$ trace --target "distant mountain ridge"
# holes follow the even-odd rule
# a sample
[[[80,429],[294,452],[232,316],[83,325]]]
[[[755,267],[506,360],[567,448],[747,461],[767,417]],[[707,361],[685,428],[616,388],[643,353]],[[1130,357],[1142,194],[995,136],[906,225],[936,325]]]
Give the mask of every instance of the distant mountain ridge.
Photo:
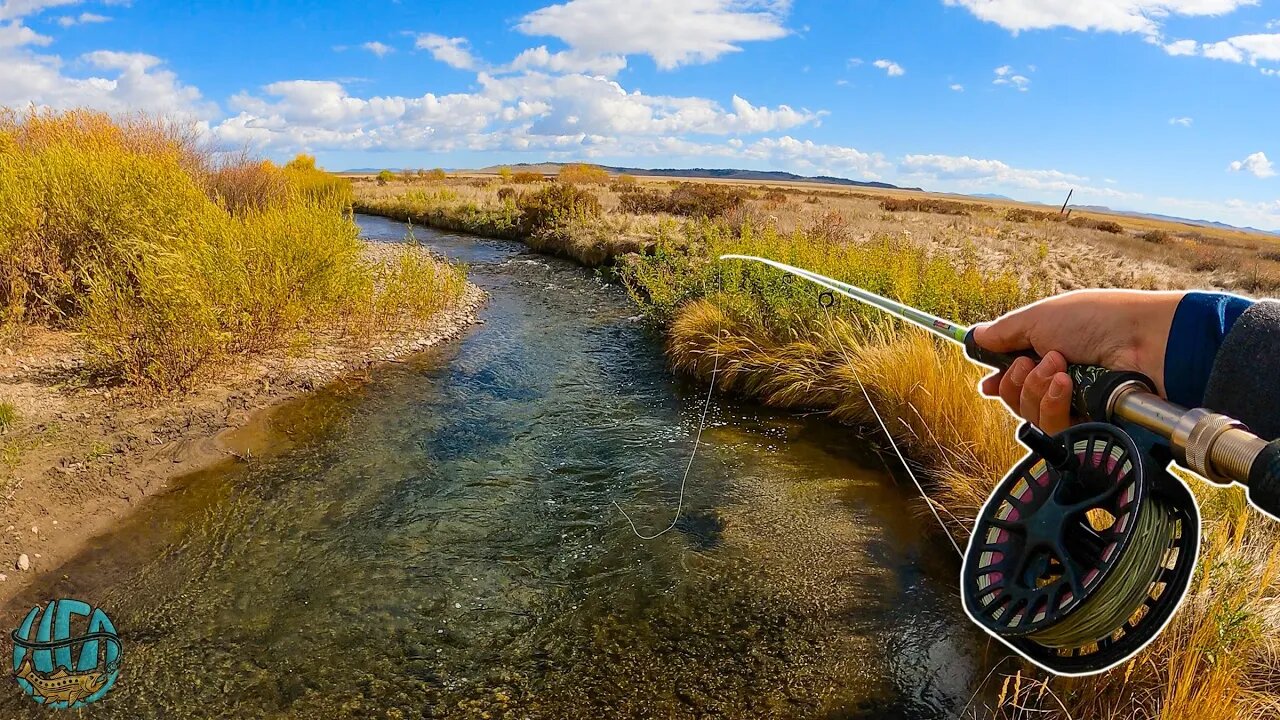
[[[903,187],[887,183],[860,181],[830,176],[804,176],[782,171],[763,171],[735,169],[694,168],[680,169],[674,168],[654,169],[608,166],[600,166],[612,173],[651,177],[671,177],[704,179],[737,180],[760,182],[805,182],[822,184],[924,192],[920,187]],[[496,173],[502,167],[508,167],[515,171],[527,171],[549,173],[557,172],[565,163],[549,163],[531,164],[523,163],[514,165],[492,166],[475,171],[483,173]]]
[[[738,180],[758,182],[804,182],[818,184],[923,192],[923,188],[898,186],[889,183],[860,181],[830,176],[804,176],[782,171],[757,171],[753,170],[692,168],[686,169],[651,169],[611,166],[599,166],[612,173],[649,177],[667,177],[701,179]],[[495,174],[503,167],[509,168],[513,171],[537,172],[545,174],[556,174],[562,166],[570,163],[548,163],[526,163],[498,165],[471,170],[451,168],[450,172],[469,172]],[[384,168],[355,168],[339,172],[343,174],[376,174]],[[401,169],[390,169],[400,173]]]

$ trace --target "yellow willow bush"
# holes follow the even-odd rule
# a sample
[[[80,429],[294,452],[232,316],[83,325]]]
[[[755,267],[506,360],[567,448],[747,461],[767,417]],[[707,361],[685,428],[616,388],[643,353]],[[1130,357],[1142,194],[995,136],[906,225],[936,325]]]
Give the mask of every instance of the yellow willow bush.
[[[0,316],[9,321],[38,322],[80,331],[97,371],[158,389],[184,388],[198,371],[228,353],[258,351],[286,345],[302,327],[367,325],[359,315],[399,311],[415,315],[425,302],[449,303],[462,292],[458,270],[446,267],[433,274],[403,263],[371,264],[363,260],[357,225],[347,213],[350,186],[320,170],[305,155],[284,168],[244,158],[230,161],[199,150],[181,128],[146,119],[118,120],[94,112],[34,112],[0,114]]]

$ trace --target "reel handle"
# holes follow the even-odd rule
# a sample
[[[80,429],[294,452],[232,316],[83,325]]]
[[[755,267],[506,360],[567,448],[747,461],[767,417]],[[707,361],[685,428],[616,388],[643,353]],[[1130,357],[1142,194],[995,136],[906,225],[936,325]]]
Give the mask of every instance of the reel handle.
[[[1114,376],[1119,375],[1101,366],[1079,365],[1069,365],[1067,372],[1073,382],[1072,408],[1075,415],[1096,422],[1108,422],[1105,398],[1100,404],[1097,392],[1093,390],[1100,379],[1109,374]],[[1025,350],[1012,353],[1003,353],[987,350],[978,344],[975,337],[975,329],[970,329],[966,334],[963,343],[967,357],[980,364],[1001,371],[1008,370],[1017,359],[1025,356],[1038,364],[1042,358],[1032,350]],[[1143,379],[1150,388],[1155,386],[1144,377],[1135,373],[1125,373],[1126,379]]]

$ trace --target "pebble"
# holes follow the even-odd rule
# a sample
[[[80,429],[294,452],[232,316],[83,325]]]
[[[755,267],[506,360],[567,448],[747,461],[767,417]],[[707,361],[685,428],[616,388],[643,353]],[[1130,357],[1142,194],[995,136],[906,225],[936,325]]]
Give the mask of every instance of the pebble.
[[[37,526],[32,526],[30,531],[34,534],[39,534],[39,530]]]
[[[16,566],[19,571],[27,571],[30,567],[30,560],[26,554],[20,554],[17,559]]]
[[[2,573],[0,573],[0,582],[4,582],[7,581],[7,575]]]

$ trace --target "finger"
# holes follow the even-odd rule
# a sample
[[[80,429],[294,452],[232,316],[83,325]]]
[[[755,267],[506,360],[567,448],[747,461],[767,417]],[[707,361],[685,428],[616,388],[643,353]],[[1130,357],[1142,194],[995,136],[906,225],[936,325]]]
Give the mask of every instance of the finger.
[[[1071,378],[1065,373],[1057,373],[1052,378],[1049,386],[1040,404],[1040,416],[1039,427],[1048,434],[1055,434],[1061,432],[1070,426],[1070,403],[1073,384]]]
[[[1019,357],[1003,375],[999,387],[999,396],[1014,413],[1021,413],[1020,400],[1024,383],[1028,375],[1035,367],[1034,361],[1024,357]]]
[[[1034,326],[1036,308],[1033,306],[1015,311],[1000,318],[993,322],[980,325],[975,328],[974,337],[979,345],[988,350],[998,352],[1011,352],[1033,348],[1030,336],[1031,331]]]
[[[981,393],[987,397],[999,397],[1001,383],[1005,374],[1004,372],[1000,372],[983,379],[980,388]]]
[[[1020,414],[1026,419],[1036,425],[1040,426],[1040,409],[1042,401],[1055,375],[1066,370],[1066,362],[1059,353],[1051,352],[1032,370],[1025,380],[1019,400]]]

